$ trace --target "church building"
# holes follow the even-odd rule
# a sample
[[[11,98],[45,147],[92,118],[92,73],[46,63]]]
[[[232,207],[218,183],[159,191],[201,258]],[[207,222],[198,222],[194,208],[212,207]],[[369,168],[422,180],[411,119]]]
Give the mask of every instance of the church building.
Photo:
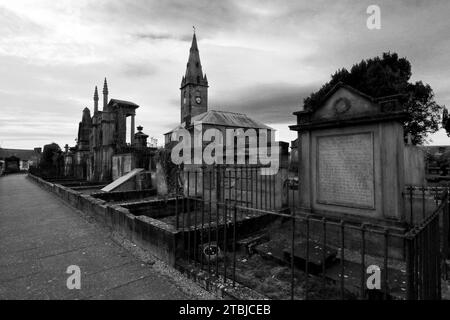
[[[165,134],[165,146],[173,145],[176,141],[172,141],[172,133],[184,127],[193,134],[195,125],[201,123],[203,132],[210,128],[214,128],[219,130],[223,133],[223,137],[226,137],[226,129],[244,129],[242,130],[254,129],[258,136],[261,129],[267,130],[268,135],[272,134],[273,130],[272,128],[244,114],[232,112],[216,110],[209,110],[208,103],[208,90],[209,86],[207,77],[203,72],[201,63],[196,34],[194,32],[185,74],[182,78],[180,90],[181,94],[180,105],[181,103],[181,123],[175,128]],[[219,142],[225,145],[226,141]]]

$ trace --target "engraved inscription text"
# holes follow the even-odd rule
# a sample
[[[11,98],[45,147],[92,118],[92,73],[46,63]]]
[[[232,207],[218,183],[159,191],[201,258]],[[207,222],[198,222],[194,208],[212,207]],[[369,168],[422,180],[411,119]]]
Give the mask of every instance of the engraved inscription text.
[[[373,142],[372,133],[359,133],[354,134],[319,137],[317,139],[317,170],[318,202],[328,204],[340,205],[358,208],[374,208],[374,174],[373,151]]]

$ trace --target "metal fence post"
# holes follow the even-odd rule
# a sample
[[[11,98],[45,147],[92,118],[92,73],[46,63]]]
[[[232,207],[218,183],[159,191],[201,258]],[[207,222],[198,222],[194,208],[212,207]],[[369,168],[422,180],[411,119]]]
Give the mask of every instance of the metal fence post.
[[[413,241],[414,240],[409,237],[405,237],[406,247],[406,286],[407,284],[406,291],[406,299],[409,300],[414,300],[416,299],[416,295],[415,291],[416,285],[414,281],[415,277],[414,276],[415,269],[414,271],[415,251],[415,249]]]

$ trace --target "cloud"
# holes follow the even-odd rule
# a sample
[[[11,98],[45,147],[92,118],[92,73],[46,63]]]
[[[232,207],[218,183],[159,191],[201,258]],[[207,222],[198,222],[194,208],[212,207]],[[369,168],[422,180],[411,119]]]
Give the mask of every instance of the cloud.
[[[111,97],[133,101],[141,106],[137,111],[136,124],[143,125],[145,133],[159,138],[177,124],[180,116],[179,85],[186,66],[192,34],[192,26],[196,26],[203,69],[208,74],[210,108],[244,112],[261,121],[287,126],[295,120],[292,114],[301,105],[303,98],[326,82],[334,71],[390,50],[408,58],[412,62],[413,80],[422,80],[434,87],[437,102],[450,106],[450,97],[448,93],[450,68],[450,39],[447,35],[450,25],[447,17],[450,7],[449,1],[380,1],[382,30],[371,31],[366,28],[366,8],[372,1],[285,1],[253,0],[246,1],[174,0],[170,1],[130,0],[64,0],[28,0],[14,1],[0,0],[0,79],[0,96],[2,103],[0,118],[0,141],[11,147],[30,147],[56,140],[60,144],[73,144],[83,107],[92,108],[92,97],[95,84],[101,88],[104,76],[108,78]]]
[[[150,40],[173,40],[177,41],[188,42],[192,41],[192,34],[176,35],[165,33],[160,33],[148,32],[146,33],[138,33],[134,35],[137,39]]]
[[[295,118],[292,113],[298,110],[303,103],[303,99],[318,87],[314,86],[301,86],[288,83],[269,83],[265,84],[253,85],[245,88],[241,88],[238,92],[222,92],[219,98],[214,100],[210,105],[210,109],[216,109],[236,112],[245,113],[265,123],[291,123],[295,122]]]
[[[147,61],[140,61],[142,62],[130,63],[125,63],[124,67],[122,68],[124,76],[133,77],[147,77],[153,75],[155,75],[157,71],[157,68]]]

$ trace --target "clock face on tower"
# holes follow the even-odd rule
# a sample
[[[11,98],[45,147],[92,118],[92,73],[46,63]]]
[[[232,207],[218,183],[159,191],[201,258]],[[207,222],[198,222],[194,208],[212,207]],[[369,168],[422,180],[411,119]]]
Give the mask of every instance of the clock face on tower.
[[[195,100],[197,104],[200,104],[202,100],[201,97],[196,97]]]

